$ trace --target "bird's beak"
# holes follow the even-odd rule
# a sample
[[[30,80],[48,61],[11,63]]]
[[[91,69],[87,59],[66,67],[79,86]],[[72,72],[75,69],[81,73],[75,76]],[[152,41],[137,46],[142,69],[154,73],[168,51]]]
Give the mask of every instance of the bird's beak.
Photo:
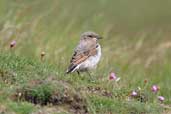
[[[103,37],[99,36],[98,39],[103,39]]]

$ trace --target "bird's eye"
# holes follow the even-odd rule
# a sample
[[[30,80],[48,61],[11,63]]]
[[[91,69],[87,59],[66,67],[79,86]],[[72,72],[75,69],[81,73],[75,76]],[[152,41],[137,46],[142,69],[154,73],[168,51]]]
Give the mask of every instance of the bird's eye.
[[[88,35],[88,37],[94,37],[92,35]]]

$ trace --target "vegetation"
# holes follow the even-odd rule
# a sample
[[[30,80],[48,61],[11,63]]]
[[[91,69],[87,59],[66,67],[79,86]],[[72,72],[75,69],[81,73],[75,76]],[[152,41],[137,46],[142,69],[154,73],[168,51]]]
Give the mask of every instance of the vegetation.
[[[0,0],[0,90],[0,114],[57,114],[147,114],[169,114],[171,110],[171,90],[170,86],[171,78],[171,60],[170,62],[171,55],[170,51],[171,47],[170,30],[171,23],[170,22],[171,17],[170,10],[170,1],[150,0],[139,1],[133,0],[116,1],[112,0],[85,0],[72,0],[68,1],[62,0],[53,0],[49,1],[45,0]],[[74,48],[78,42],[80,34],[85,31],[94,31],[100,34],[103,38],[100,42],[102,49],[103,56],[96,70],[92,72],[92,77],[89,77],[86,73],[82,73],[80,77],[76,73],[65,75],[64,73],[67,67]],[[109,76],[115,76],[115,78]]]

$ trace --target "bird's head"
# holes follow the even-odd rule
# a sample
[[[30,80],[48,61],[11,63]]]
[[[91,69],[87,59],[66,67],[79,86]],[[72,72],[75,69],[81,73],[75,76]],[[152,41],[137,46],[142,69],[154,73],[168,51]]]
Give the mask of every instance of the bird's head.
[[[85,40],[92,39],[98,41],[96,40],[102,39],[102,37],[96,33],[94,32],[86,32],[82,33],[82,34],[80,38],[81,40]]]

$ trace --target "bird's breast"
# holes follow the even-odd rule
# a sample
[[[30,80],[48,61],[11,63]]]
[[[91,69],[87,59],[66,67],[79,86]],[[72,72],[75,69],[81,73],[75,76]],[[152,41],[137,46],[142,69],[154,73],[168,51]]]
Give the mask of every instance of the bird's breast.
[[[99,44],[98,44],[97,48],[96,46],[97,54],[92,56],[91,55],[88,59],[87,57],[87,60],[86,60],[78,66],[81,67],[78,69],[92,69],[96,68],[96,66],[100,60],[101,56],[101,48]]]

